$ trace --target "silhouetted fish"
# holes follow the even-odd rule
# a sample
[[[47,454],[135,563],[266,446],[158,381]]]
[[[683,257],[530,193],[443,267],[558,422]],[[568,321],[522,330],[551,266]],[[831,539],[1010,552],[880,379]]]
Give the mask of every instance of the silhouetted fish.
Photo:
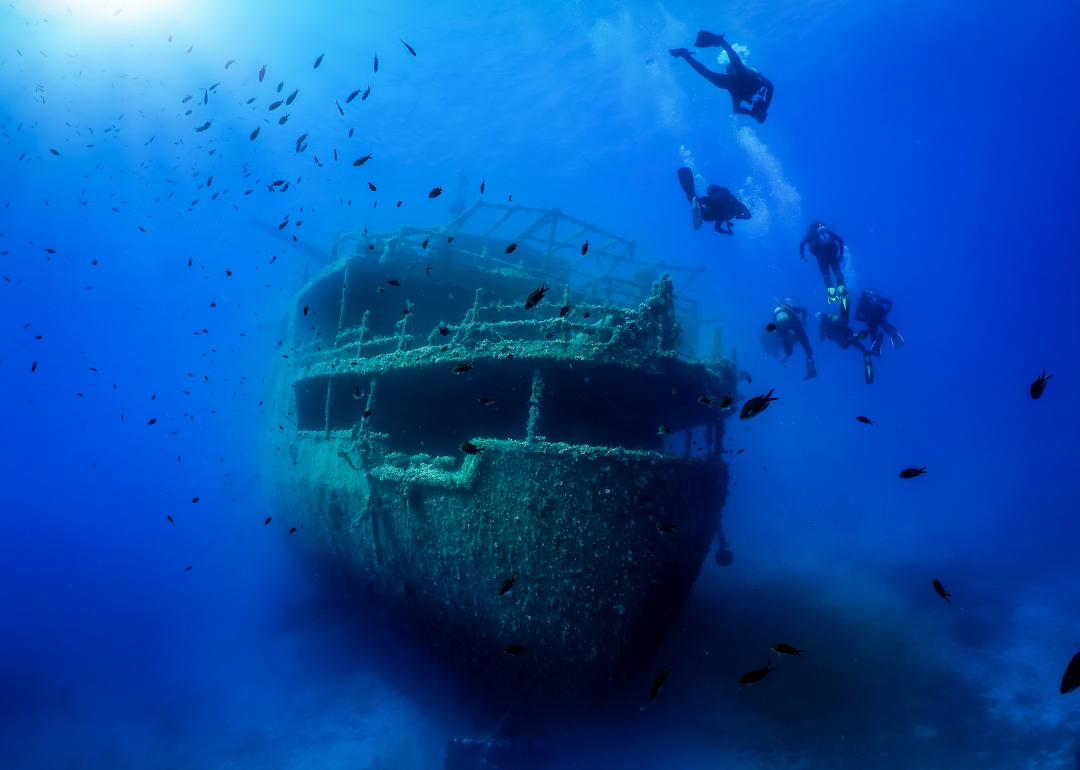
[[[942,585],[939,581],[935,579],[932,583],[935,591],[940,597],[944,599],[951,604],[951,602],[948,597],[952,594],[946,593]]]
[[[263,82],[266,71],[266,69],[267,65],[264,64],[260,70],[258,76],[259,82]]]
[[[661,689],[666,679],[667,674],[670,672],[670,667],[664,666],[661,672],[654,681],[650,689],[650,700],[654,700]]]
[[[771,646],[771,649],[780,655],[795,656],[802,658],[805,657],[800,654],[806,650],[799,650],[789,645],[782,643],[776,643]]]
[[[360,94],[361,90],[362,89],[358,88],[349,95],[346,100],[346,103],[350,103],[352,101]],[[351,137],[351,131],[350,134]]]
[[[323,59],[325,54],[322,54],[316,59],[314,64],[314,68],[318,68],[320,65]]]
[[[374,72],[377,73],[379,68],[379,64],[377,55],[375,55],[374,58]]]
[[[899,477],[906,479],[913,478],[926,473],[925,467],[921,468],[908,468],[903,470],[899,473]]]
[[[856,420],[862,423],[869,425],[875,424],[869,418],[862,416],[856,416]]]
[[[520,655],[530,650],[529,648],[519,645],[511,645],[505,648],[504,652],[511,655]]]
[[[470,442],[466,441],[460,445],[460,449],[467,454],[474,455],[482,455],[484,450],[483,448],[476,446]]]
[[[414,49],[408,44],[403,41],[404,40],[399,39],[407,49],[413,56],[416,56],[416,53]]]
[[[1036,381],[1031,384],[1029,391],[1032,399],[1039,399],[1041,396],[1045,388],[1047,380],[1051,378],[1054,375],[1046,375],[1045,370],[1043,370],[1042,374]]]
[[[428,195],[429,198],[432,199],[439,197],[443,191],[443,188],[439,187],[436,187],[431,189]]]
[[[507,593],[513,586],[516,581],[517,575],[516,570],[510,578],[502,582],[498,591],[498,595],[501,596]]]
[[[589,247],[589,242],[587,239],[582,246],[581,249],[581,255],[586,255]]]
[[[775,670],[775,667],[770,667],[770,663],[768,661],[765,667],[746,674],[739,679],[740,683],[751,685],[763,679],[770,671]]]
[[[298,94],[299,89],[298,88],[286,98],[285,103],[287,106],[292,104]]]
[[[1080,687],[1080,652],[1078,652],[1071,660],[1067,667],[1062,679],[1060,690],[1062,694],[1068,693]]]
[[[772,389],[766,394],[749,399],[743,406],[740,413],[740,419],[749,419],[759,414],[766,409],[771,402],[779,399],[771,397]]]

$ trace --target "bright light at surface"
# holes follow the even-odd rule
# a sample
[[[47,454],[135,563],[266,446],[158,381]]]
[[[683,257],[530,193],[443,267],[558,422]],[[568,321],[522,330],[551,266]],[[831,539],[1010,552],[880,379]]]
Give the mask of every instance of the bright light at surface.
[[[57,22],[69,20],[81,25],[88,25],[97,28],[104,25],[120,26],[129,29],[134,25],[171,19],[199,4],[184,0],[102,0],[98,2],[87,2],[79,0],[25,0],[11,4],[19,15],[27,19],[39,19]]]

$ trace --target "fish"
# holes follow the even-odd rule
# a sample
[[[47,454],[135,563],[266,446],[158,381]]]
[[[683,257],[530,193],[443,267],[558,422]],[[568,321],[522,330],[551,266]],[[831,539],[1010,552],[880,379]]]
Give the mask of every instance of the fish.
[[[249,136],[250,141],[254,141],[258,136],[261,130],[261,126],[255,128]]]
[[[484,194],[486,183],[486,179],[482,179],[482,181],[480,187],[480,194]]]
[[[192,566],[189,566],[185,568],[185,571],[190,571],[192,568]],[[190,53],[190,48],[189,51]]]
[[[700,396],[697,400],[698,402],[706,405],[711,404],[716,400],[705,396]]]
[[[411,54],[415,57],[416,53],[414,49],[408,44],[403,41],[404,40],[399,39]]]
[[[344,116],[344,112],[340,104],[337,100],[335,100],[335,104],[341,115]]]
[[[194,504],[198,502],[200,498],[201,497],[197,496],[192,498],[192,503]]]
[[[921,468],[908,468],[901,471],[899,475],[900,478],[913,478],[926,473],[925,467]]]
[[[379,68],[377,53],[374,57],[374,72],[377,73]]]
[[[587,254],[589,246],[590,245],[588,240],[586,240],[582,246],[581,249],[581,255],[583,256]]]
[[[1051,378],[1054,375],[1046,375],[1045,370],[1043,370],[1042,375],[1034,382],[1030,386],[1029,391],[1032,399],[1036,400],[1040,398],[1045,388],[1047,380]]]
[[[658,429],[657,435],[670,435],[673,431],[671,427],[661,424]]]
[[[38,364],[38,362],[34,361],[31,368],[31,373],[35,372]]]
[[[771,649],[779,655],[804,657],[801,653],[805,651],[796,649],[789,645],[782,643],[776,643],[771,646]]]
[[[193,49],[193,46],[194,45],[190,46],[186,53],[190,53]]]
[[[387,280],[386,283],[392,286],[398,287],[402,284],[396,280],[390,279],[392,280]]]
[[[212,181],[215,175],[211,174],[207,179],[206,186],[209,187],[212,185]]]
[[[670,671],[670,667],[664,666],[662,670],[653,683],[650,689],[650,700],[654,699],[660,691],[666,679],[666,677]]]
[[[303,313],[305,317],[308,315],[310,309],[310,305],[306,304],[303,309]]]
[[[219,82],[211,86],[210,86],[208,90],[214,90],[219,86],[222,84]]]
[[[146,233],[146,231],[143,227],[139,226],[138,225],[138,229],[144,233]]]
[[[422,247],[423,249],[427,249],[427,248],[430,243],[430,237],[427,237],[422,243]]]
[[[677,525],[663,523],[658,521],[655,526],[658,532],[662,534],[678,534],[675,528]]]
[[[348,136],[350,139],[354,134],[355,128],[354,126],[350,128]]]
[[[440,196],[444,189],[440,187],[435,187],[429,192],[428,196],[431,200]]]
[[[484,450],[483,448],[476,446],[470,442],[466,441],[460,445],[460,449],[467,454],[474,455],[482,455]]]
[[[208,89],[204,89],[204,104],[208,104]]]
[[[279,107],[284,103],[282,100],[279,100],[274,102],[270,105],[268,109],[271,111],[275,110]]]
[[[761,669],[756,670],[746,674],[739,679],[740,683],[751,685],[763,679],[770,671],[775,670],[775,667],[770,667],[770,663],[768,661],[765,666]]]
[[[335,146],[334,151],[334,158],[335,162],[338,161],[338,153]]]
[[[559,315],[560,318],[564,317],[570,310],[570,306],[567,304],[560,308]]]
[[[765,331],[770,333],[776,330],[777,326],[775,323],[769,322],[765,327]]]
[[[1063,676],[1060,689],[1061,693],[1065,694],[1077,689],[1080,685],[1080,653],[1076,653],[1071,660]]]
[[[489,405],[495,402],[495,399],[487,396],[481,396],[477,398],[477,402],[483,405]]]
[[[190,96],[192,95],[187,95],[182,99],[182,103],[186,103],[187,102],[194,97]]]
[[[425,270],[425,274],[428,275],[430,274],[431,270],[432,269],[430,264],[427,264]]]
[[[57,150],[53,149],[50,148],[50,152],[56,156],[59,156],[60,154]]]
[[[264,64],[261,68],[258,76],[259,82],[263,82],[265,76],[267,65]]]
[[[257,100],[257,97],[253,97],[248,100],[247,101],[246,103],[250,105],[252,103]]]
[[[516,241],[511,243],[506,247],[505,252],[507,254],[513,253],[519,245]]]
[[[515,570],[510,577],[502,582],[498,591],[498,595],[501,596],[510,591],[517,579],[517,574]]]
[[[292,104],[298,94],[299,91],[298,87],[295,91],[286,98],[285,103],[287,106]]]
[[[463,364],[455,366],[452,373],[463,373],[474,370],[475,368],[474,364],[470,363],[468,364]]]
[[[56,253],[55,249],[49,248],[45,248],[44,251],[51,254],[55,254]]]
[[[449,336],[449,329],[446,325],[442,325],[438,327],[439,333],[443,336]]]
[[[297,528],[296,527],[292,527],[288,532],[288,534],[291,534],[295,532]]]
[[[310,132],[306,132],[296,140],[296,152],[299,153],[303,144],[306,140],[310,134]]]
[[[873,425],[873,421],[868,418],[864,416],[856,416],[856,420],[864,424]]]
[[[369,96],[371,91],[371,86],[368,86],[364,91],[361,97],[361,101],[365,101]]]
[[[288,120],[290,116],[290,114],[286,112],[279,119],[279,125],[284,125]]]
[[[779,400],[770,396],[774,390],[772,389],[766,394],[754,397],[745,402],[740,412],[740,419],[750,419],[764,411],[772,401]]]
[[[207,121],[204,125],[196,129],[196,132],[203,132],[207,130],[211,125],[213,121]]]
[[[935,579],[932,583],[935,591],[940,597],[944,599],[951,604],[951,601],[947,598],[953,594],[946,593],[942,585],[939,581]]]
[[[148,427],[149,425],[153,425],[157,422],[157,418],[151,418],[148,422]]]
[[[371,416],[372,412],[373,411],[369,409],[364,411],[363,418],[365,419]]]
[[[511,645],[505,648],[504,652],[511,655],[520,655],[530,650],[529,648],[519,645]]]
[[[269,524],[272,519],[272,517],[267,517],[264,521],[264,526]]]
[[[346,100],[347,104],[354,100],[360,93],[362,89],[358,88],[349,95]],[[351,131],[350,134],[351,137]]]
[[[369,181],[367,183],[368,186],[370,191],[375,192],[377,189],[375,185]]]
[[[452,236],[448,236],[447,241],[448,244],[453,242],[455,236],[451,235]]]
[[[539,304],[544,298],[550,287],[546,287],[546,282],[544,282],[541,287],[529,294],[525,302],[525,309],[527,310],[532,308]],[[508,254],[510,250],[508,247]]]
[[[236,61],[234,60],[228,60],[225,65],[225,69],[227,69]]]
[[[276,92],[280,93],[282,89],[284,84],[282,80],[277,86],[276,88]]]
[[[322,54],[315,60],[314,67],[312,67],[317,69],[320,65],[323,59],[325,54]]]
[[[362,166],[369,160],[373,157],[371,153],[360,158],[353,162],[353,166],[356,167]]]

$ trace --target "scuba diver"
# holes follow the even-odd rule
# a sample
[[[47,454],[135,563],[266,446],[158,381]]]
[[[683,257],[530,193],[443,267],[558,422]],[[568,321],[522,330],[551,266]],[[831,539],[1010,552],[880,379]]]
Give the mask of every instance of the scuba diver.
[[[874,370],[870,353],[867,349],[858,339],[856,333],[849,328],[847,319],[835,313],[819,313],[815,314],[819,322],[819,341],[829,339],[837,343],[841,349],[845,350],[853,346],[862,352],[864,380],[866,384],[872,384],[874,380]]]
[[[706,196],[696,197],[693,172],[689,167],[683,167],[678,170],[678,178],[686,196],[691,205],[693,224],[695,230],[701,229],[702,221],[715,222],[714,231],[733,236],[732,220],[736,219],[747,220],[751,218],[751,211],[726,188],[712,184],[708,185]]]
[[[904,345],[905,341],[894,327],[885,319],[893,305],[892,301],[885,298],[878,290],[867,289],[859,292],[855,316],[855,320],[866,323],[868,328],[859,332],[857,336],[861,339],[869,335],[873,341],[870,351],[874,356],[880,357],[880,349],[885,333],[889,334],[894,348],[898,348]],[[878,332],[879,326],[882,331]]]
[[[814,220],[807,228],[806,234],[799,244],[800,256],[806,263],[805,248],[808,244],[811,252],[815,256],[827,289],[829,303],[840,301],[840,317],[848,318],[849,313],[849,298],[844,283],[844,278],[839,263],[844,257],[844,240],[833,230],[832,226]],[[830,267],[836,276],[837,286],[833,286],[829,273]]]
[[[721,47],[727,52],[729,59],[725,74],[713,72],[691,57],[691,52],[684,48],[670,49],[669,52],[673,57],[685,59],[691,67],[717,87],[728,91],[731,97],[733,110],[735,114],[752,116],[758,123],[764,123],[773,95],[774,88],[772,83],[755,69],[746,67],[735,51],[727,42],[723,35],[717,35],[701,29],[695,42],[696,47]]]
[[[774,333],[781,338],[785,353],[788,357],[792,354],[795,341],[800,343],[806,354],[806,366],[807,374],[804,380],[810,379],[817,376],[811,346],[803,327],[808,313],[807,309],[799,305],[798,299],[789,297],[777,303],[773,311],[776,327]]]

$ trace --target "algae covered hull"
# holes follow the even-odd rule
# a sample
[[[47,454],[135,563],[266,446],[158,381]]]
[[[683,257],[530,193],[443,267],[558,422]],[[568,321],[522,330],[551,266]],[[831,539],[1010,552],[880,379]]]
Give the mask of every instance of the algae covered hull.
[[[601,694],[631,675],[654,653],[684,601],[716,532],[726,486],[726,467],[720,459],[724,415],[698,397],[718,398],[733,389],[734,369],[724,358],[705,364],[680,352],[684,339],[671,277],[620,279],[612,268],[598,284],[560,255],[559,227],[574,226],[601,244],[595,261],[637,265],[632,244],[554,211],[476,205],[445,228],[357,236],[354,251],[336,257],[301,289],[290,305],[282,352],[271,373],[270,425],[266,454],[273,499],[322,559],[326,559],[480,684],[520,693]],[[520,212],[542,221],[516,237],[520,244],[510,262],[495,229]],[[463,224],[488,212],[502,218],[480,236],[466,232]],[[537,307],[525,308],[525,298],[543,283],[555,287]],[[503,651],[515,644],[529,651],[513,656]],[[512,588],[500,595],[500,584],[516,575]],[[476,455],[458,449],[464,441],[479,449]],[[659,524],[674,525],[675,533],[661,534]]]

